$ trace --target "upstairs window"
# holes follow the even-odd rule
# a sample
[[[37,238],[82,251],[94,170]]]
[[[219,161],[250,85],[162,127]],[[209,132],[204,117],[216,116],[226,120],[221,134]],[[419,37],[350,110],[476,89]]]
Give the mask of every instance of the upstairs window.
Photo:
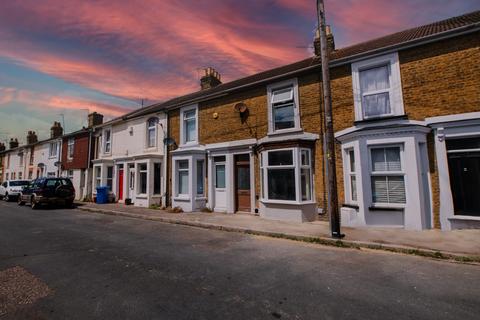
[[[181,125],[181,144],[193,144],[197,142],[198,128],[198,110],[197,105],[193,107],[186,107],[181,109],[181,120],[182,118]]]
[[[150,118],[147,122],[147,147],[149,148],[156,147],[157,143],[157,130],[158,118]]]
[[[300,124],[298,108],[298,87],[296,79],[272,85],[267,88],[268,93],[269,115],[269,133],[281,132],[284,130],[291,130],[300,129]]]
[[[73,159],[74,151],[74,147],[75,139],[73,138],[69,138],[71,139],[68,139],[67,149],[67,153],[68,159]]]
[[[384,65],[377,67],[360,71],[360,85],[362,97],[363,114],[364,118],[378,117],[391,114],[390,99],[390,88],[389,75],[390,71],[388,65]]]
[[[396,116],[404,114],[399,62],[397,53],[391,54],[357,62],[352,64],[352,77],[354,94],[355,112],[355,117],[357,121],[391,116]]]
[[[106,129],[103,134],[104,148],[104,153],[108,154],[111,153],[111,131],[110,129]]]
[[[57,155],[57,142],[51,142],[49,145],[49,157],[52,158],[56,157]]]

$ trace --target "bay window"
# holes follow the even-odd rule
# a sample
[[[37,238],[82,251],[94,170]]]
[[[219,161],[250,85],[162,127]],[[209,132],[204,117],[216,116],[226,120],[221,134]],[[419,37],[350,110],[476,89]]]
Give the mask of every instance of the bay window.
[[[196,194],[199,196],[203,196],[204,194],[204,160],[197,160],[196,177],[197,177],[196,184]]]
[[[372,200],[374,204],[406,204],[406,194],[404,176],[401,157],[401,146],[395,146],[393,147],[376,147],[370,149],[371,161],[371,176]]]
[[[95,187],[97,187],[101,186],[101,168],[100,166],[96,166],[95,169]]]
[[[262,196],[264,200],[270,200],[298,202],[311,201],[313,193],[312,186],[312,168],[311,149],[293,148],[287,149],[264,151],[261,155],[261,170]]]
[[[291,130],[300,129],[300,124],[298,108],[298,85],[296,79],[274,84],[267,87],[269,110],[269,133],[282,132],[282,130]]]
[[[353,148],[345,150],[345,157],[346,161],[344,163],[345,168],[346,190],[346,202],[357,202],[358,198],[357,197],[357,178],[355,166],[355,153]]]
[[[189,161],[187,160],[178,160],[177,163],[177,194],[180,195],[188,195],[189,193]]]
[[[141,194],[146,194],[147,192],[147,185],[148,177],[147,164],[145,163],[140,163],[138,166],[139,173],[138,177],[139,181],[139,188],[138,193]]]
[[[154,173],[153,171],[154,177],[154,183],[153,194],[155,194],[156,195],[161,193],[161,163],[154,163]]]
[[[106,184],[109,189],[109,191],[112,191],[113,183],[113,166],[109,166],[105,169],[107,169]]]

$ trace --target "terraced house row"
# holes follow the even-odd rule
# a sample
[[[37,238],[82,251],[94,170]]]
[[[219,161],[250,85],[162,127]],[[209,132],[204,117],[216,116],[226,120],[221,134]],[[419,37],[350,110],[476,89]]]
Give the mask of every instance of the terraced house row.
[[[327,202],[325,170],[323,101],[318,40],[315,40],[316,55],[307,59],[223,84],[219,74],[214,68],[206,68],[199,91],[146,107],[104,123],[99,114],[91,115],[91,126],[74,134],[85,134],[89,152],[82,166],[68,166],[64,157],[59,163],[59,174],[80,169],[78,183],[83,194],[95,197],[96,186],[108,185],[112,200],[147,207],[153,205],[179,207],[185,212],[199,212],[205,209],[228,213],[245,212],[269,219],[296,221],[313,221],[323,214]],[[404,31],[348,47],[335,49],[333,34],[328,35],[334,126],[337,145],[337,172],[342,226],[389,226],[417,230],[437,228],[446,229],[480,227],[480,57],[480,11]],[[20,154],[18,147],[0,153],[3,160],[3,180],[12,172],[13,156]],[[65,154],[73,140],[71,135],[62,137]],[[33,172],[39,168],[33,162]]]

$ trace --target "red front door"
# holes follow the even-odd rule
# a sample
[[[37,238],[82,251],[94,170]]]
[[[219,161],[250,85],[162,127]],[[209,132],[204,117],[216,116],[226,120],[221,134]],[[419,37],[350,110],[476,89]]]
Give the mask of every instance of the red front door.
[[[118,198],[119,200],[123,200],[123,185],[124,171],[122,167],[120,170],[119,168],[119,173],[118,190],[119,190],[118,194]]]

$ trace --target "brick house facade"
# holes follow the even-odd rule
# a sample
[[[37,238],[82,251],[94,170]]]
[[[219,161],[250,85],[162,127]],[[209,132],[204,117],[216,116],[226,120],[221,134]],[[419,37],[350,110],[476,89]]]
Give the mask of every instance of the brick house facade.
[[[445,140],[451,140],[460,149],[448,150],[470,159],[476,157],[480,103],[479,54],[479,11],[463,16],[412,29],[357,45],[333,51],[331,55],[331,80],[335,130],[337,141],[337,170],[339,198],[342,205],[342,224],[351,226],[374,225],[398,226],[411,229],[471,227],[477,225],[476,203],[470,203],[470,212],[459,210],[458,191],[452,189],[459,181],[449,182],[449,176],[460,174],[449,172],[445,150]],[[238,211],[258,212],[268,218],[300,221],[313,220],[325,205],[325,194],[321,107],[320,60],[314,57],[296,63],[223,84],[163,103],[151,109],[168,109],[168,135],[173,142],[169,147],[169,167],[168,190],[173,206],[179,206],[185,211],[195,211],[204,208],[232,213]],[[285,108],[284,104],[294,103],[286,118],[292,121],[286,130],[272,131],[272,126],[276,126],[273,108]],[[241,191],[249,190],[250,204],[239,198],[239,180],[243,183]],[[465,160],[474,174],[478,174],[477,160]],[[238,176],[237,163],[250,179]],[[453,138],[462,136],[474,139],[463,142]],[[240,106],[246,107],[246,114],[238,113]],[[277,187],[288,182],[291,186]],[[472,147],[465,152],[466,145]]]
[[[69,177],[73,183],[76,193],[75,200],[81,200],[90,193],[86,190],[88,177],[89,176],[88,171],[92,157],[91,142],[92,144],[91,130],[87,128],[62,136],[61,159],[62,176]]]

